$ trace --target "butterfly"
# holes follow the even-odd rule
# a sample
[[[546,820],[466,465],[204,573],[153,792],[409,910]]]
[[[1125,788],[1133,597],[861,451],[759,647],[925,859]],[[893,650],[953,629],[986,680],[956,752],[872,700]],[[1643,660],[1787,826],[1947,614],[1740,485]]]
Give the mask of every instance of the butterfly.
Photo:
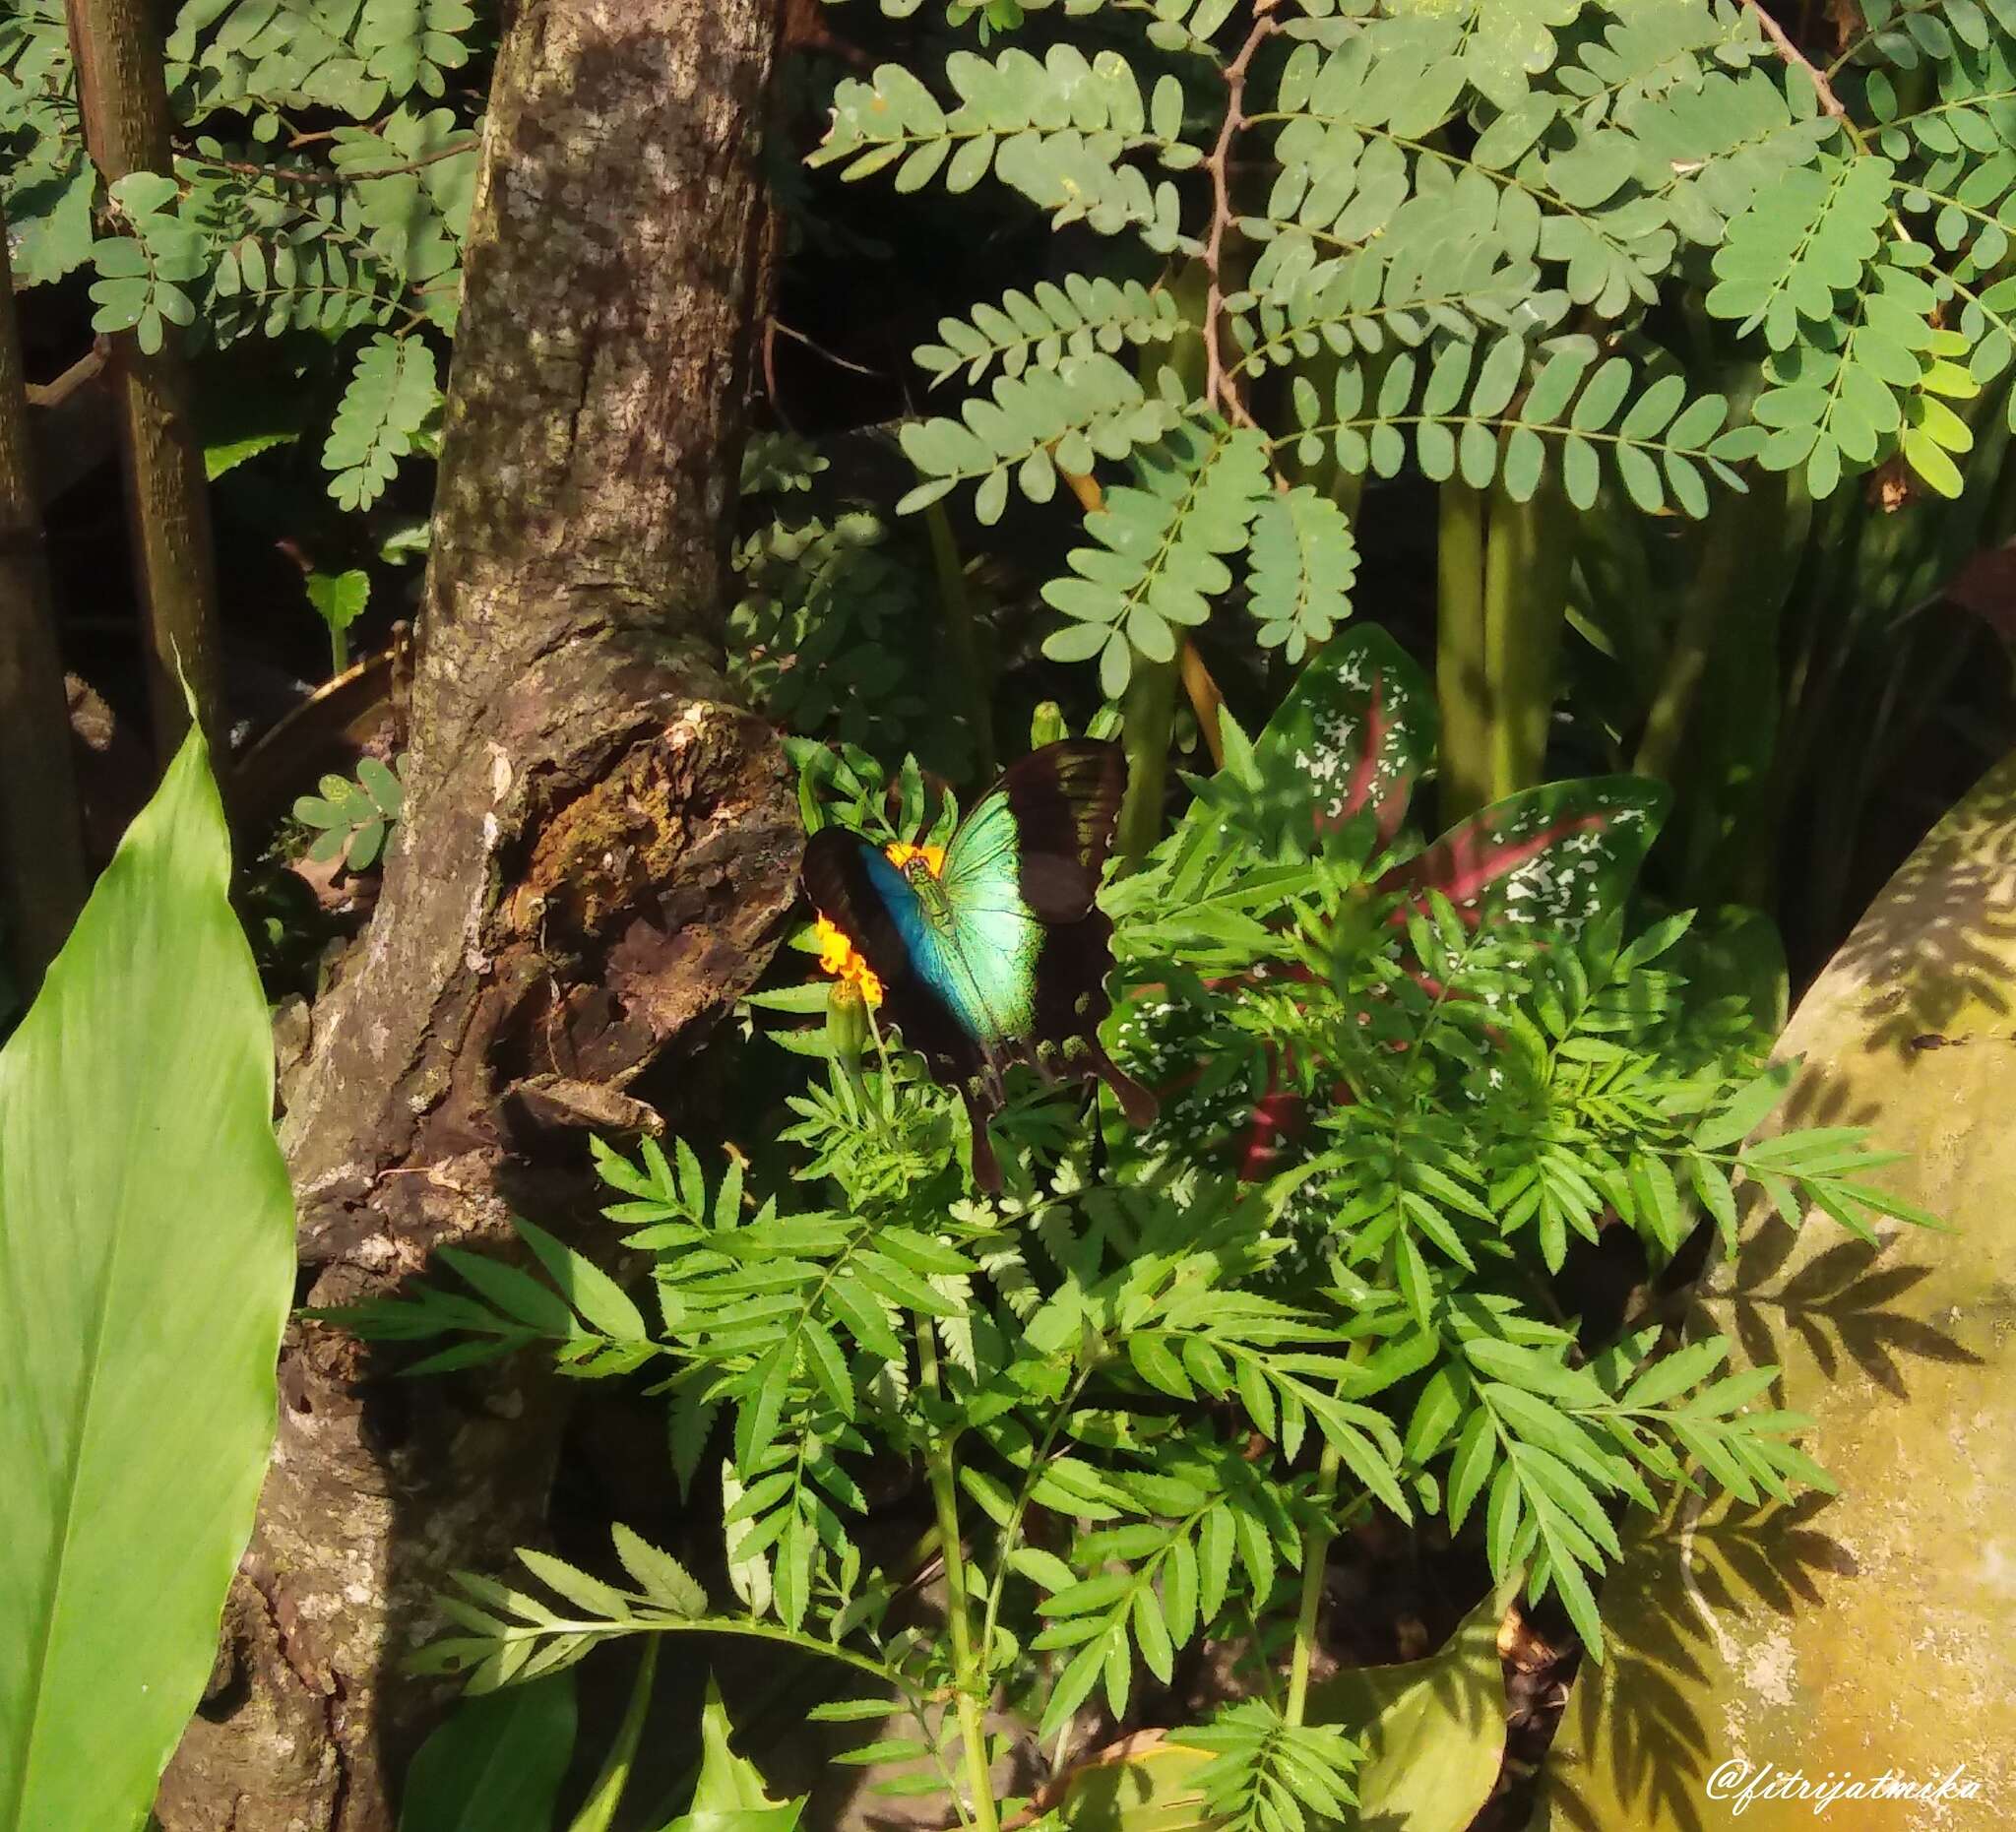
[[[886,851],[853,832],[829,827],[809,839],[802,875],[817,911],[842,931],[881,983],[885,1012],[939,1082],[959,1088],[972,1122],[974,1177],[985,1189],[999,1188],[999,1169],[987,1141],[986,1120],[1004,1100],[1002,1073],[1010,1062],[1027,1061],[1048,1080],[1099,1077],[1112,1088],[1129,1122],[1144,1126],[1155,1117],[1155,1098],[1114,1064],[1099,1042],[1098,1028],[1111,1007],[1102,983],[1111,965],[1111,923],[1094,901],[1112,840],[1126,778],[1125,755],[1111,742],[1067,740],[1044,746],[1012,765],[968,813],[944,850],[904,846]]]

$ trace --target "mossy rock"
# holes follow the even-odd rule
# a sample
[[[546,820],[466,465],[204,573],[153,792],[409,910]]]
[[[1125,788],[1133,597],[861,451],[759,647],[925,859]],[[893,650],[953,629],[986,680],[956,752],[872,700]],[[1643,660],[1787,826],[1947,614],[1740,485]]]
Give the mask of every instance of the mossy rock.
[[[1817,1217],[1798,1232],[1753,1211],[1736,1260],[1710,1273],[1690,1327],[1739,1344],[1736,1364],[1780,1364],[1780,1402],[1816,1420],[1807,1447],[1841,1484],[1841,1494],[1762,1511],[1692,1501],[1636,1535],[1602,1597],[1610,1656],[1579,1678],[1545,1768],[1534,1832],[1682,1832],[1733,1826],[1755,1832],[1850,1822],[1861,1832],[1986,1832],[2016,1811],[2016,756],[1994,769],[1902,867],[1796,1011],[1782,1048],[1805,1059],[1786,1122],[1866,1125],[1876,1145],[1912,1155],[1878,1175],[1891,1187],[1951,1223],[1952,1234],[1885,1223],[1871,1247]],[[1816,1820],[1812,1798],[1754,1798],[1739,1810],[1729,1763],[1815,1782],[1957,1779],[1942,1800],[1841,1798]]]

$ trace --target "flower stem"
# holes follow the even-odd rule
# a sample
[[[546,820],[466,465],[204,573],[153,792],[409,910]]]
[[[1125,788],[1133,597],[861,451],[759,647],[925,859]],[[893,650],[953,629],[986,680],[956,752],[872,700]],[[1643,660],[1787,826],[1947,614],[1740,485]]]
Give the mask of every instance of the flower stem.
[[[606,1832],[623,1798],[633,1767],[651,1698],[661,1644],[655,1639],[646,1639],[642,1645],[639,1668],[624,1717],[586,1802],[570,1824],[567,1832]]]
[[[1336,1535],[1337,1519],[1330,1505],[1335,1499],[1340,1463],[1338,1450],[1326,1441],[1318,1467],[1319,1499],[1324,1509],[1320,1522],[1304,1532],[1302,1548],[1302,1582],[1292,1649],[1289,1687],[1283,1715],[1288,1725],[1298,1726],[1304,1722],[1310,1673],[1328,1550]]]
[[[967,701],[967,716],[975,745],[977,777],[983,782],[992,779],[996,768],[996,751],[987,682],[981,660],[978,632],[963,562],[948,516],[940,503],[927,507],[924,516],[950,648]]]
[[[926,1462],[946,1578],[948,1630],[953,1658],[957,1715],[971,1799],[971,1823],[977,1832],[998,1832],[999,1820],[993,1794],[984,1728],[985,1649],[975,1655],[967,1571],[958,1524],[956,1464],[953,1433],[948,1429],[935,1434]],[[927,1392],[940,1391],[939,1367],[931,1318],[917,1317],[920,1377]]]

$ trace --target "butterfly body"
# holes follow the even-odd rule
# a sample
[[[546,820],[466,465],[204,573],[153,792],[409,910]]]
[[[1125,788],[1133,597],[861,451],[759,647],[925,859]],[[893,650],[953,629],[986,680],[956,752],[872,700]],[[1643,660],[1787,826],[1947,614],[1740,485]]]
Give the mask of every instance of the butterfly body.
[[[995,1179],[983,1122],[1002,1100],[1002,1070],[1024,1060],[1050,1078],[1098,1075],[1114,1087],[1131,1118],[1146,1118],[1153,1101],[1106,1059],[1096,1033],[1110,1007],[1102,985],[1110,961],[1111,924],[1094,902],[1125,782],[1124,759],[1115,745],[1067,739],[1022,759],[976,804],[939,857],[929,848],[896,847],[896,859],[859,835],[829,828],[811,838],[804,876],[818,910],[846,933],[881,982],[889,1016],[938,1079],[961,1088],[974,1120],[976,1175],[985,1184]]]

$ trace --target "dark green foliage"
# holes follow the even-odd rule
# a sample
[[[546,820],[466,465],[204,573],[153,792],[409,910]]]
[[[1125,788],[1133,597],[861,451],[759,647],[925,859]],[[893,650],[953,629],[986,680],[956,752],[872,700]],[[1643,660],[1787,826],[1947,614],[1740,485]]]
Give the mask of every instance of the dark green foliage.
[[[934,632],[943,619],[914,529],[895,526],[871,504],[830,487],[829,462],[804,441],[782,435],[756,435],[744,454],[742,475],[744,510],[761,519],[737,543],[732,560],[742,589],[729,620],[731,674],[748,698],[795,733],[890,751],[914,743],[941,771],[964,775],[973,744],[948,702]]]
[[[437,358],[424,334],[451,332],[460,288],[460,253],[475,178],[479,113],[448,85],[480,45],[475,14],[461,0],[184,0],[168,26],[166,77],[178,132],[173,173],[135,173],[104,191],[81,146],[61,0],[31,0],[0,22],[0,156],[18,281],[46,284],[90,262],[97,331],[134,331],[143,349],[158,349],[172,326],[197,345],[226,347],[242,339],[307,337],[343,344],[352,369],[324,457],[332,493],[344,509],[369,508],[438,405]]]
[[[1108,889],[1124,1000],[1114,1047],[1169,1093],[1163,1124],[1139,1134],[1056,1092],[1026,1084],[997,1123],[1006,1191],[975,1196],[953,1100],[878,1036],[872,1063],[837,1046],[832,1027],[772,1033],[827,1070],[795,1096],[781,1143],[803,1193],[752,1184],[733,1158],[713,1177],[687,1144],[596,1153],[626,1246],[650,1258],[655,1303],[639,1307],[536,1228],[520,1229],[547,1277],[444,1250],[472,1295],[426,1288],[349,1317],[369,1335],[449,1343],[423,1366],[450,1366],[543,1342],[570,1373],[657,1368],[680,1481],[699,1482],[721,1421],[723,1553],[750,1627],[870,1671],[923,1730],[862,1748],[903,1791],[947,1789],[973,1734],[961,1704],[1004,1686],[1053,1735],[1093,1701],[1121,1717],[1145,1677],[1167,1682],[1183,1648],[1297,1621],[1330,1537],[1371,1510],[1478,1536],[1496,1577],[1558,1594],[1591,1651],[1603,1648],[1595,1586],[1618,1552],[1616,1516],[1677,1484],[1784,1499],[1828,1481],[1795,1445],[1802,1421],[1763,1405],[1772,1370],[1725,1376],[1722,1341],[1676,1347],[1645,1328],[1590,1351],[1535,1302],[1574,1238],[1626,1227],[1661,1264],[1704,1219],[1730,1244],[1744,1184],[1797,1220],[1810,1207],[1860,1232],[1876,1214],[1925,1220],[1866,1180],[1884,1159],[1839,1128],[1744,1144],[1787,1087],[1739,1000],[1694,997],[1683,976],[1684,916],[1626,940],[1625,901],[1661,802],[1627,778],[1555,785],[1491,808],[1427,848],[1404,831],[1407,790],[1432,754],[1425,687],[1394,645],[1368,630],[1332,643],[1257,740],[1227,725],[1228,764],[1142,871]],[[485,1682],[566,1662],[608,1635],[728,1625],[675,1578],[654,1599],[631,1548],[635,1593],[528,1554],[565,1612],[478,1578],[429,1666],[476,1667]],[[1354,1745],[1291,1709],[1251,1700],[1183,1737],[1215,1755],[1201,1785],[1228,1819],[1281,1827],[1334,1816],[1349,1798]],[[958,1519],[972,1652],[883,1623],[900,1572],[871,1567],[858,1539],[872,1458],[919,1460]],[[804,747],[808,803],[836,792],[856,826],[887,802],[871,759]],[[758,995],[759,1010],[817,1017],[830,995],[820,982]],[[907,765],[890,837],[917,835],[928,812],[920,778]],[[1300,1112],[1264,1155],[1238,1147],[1286,1095]]]

